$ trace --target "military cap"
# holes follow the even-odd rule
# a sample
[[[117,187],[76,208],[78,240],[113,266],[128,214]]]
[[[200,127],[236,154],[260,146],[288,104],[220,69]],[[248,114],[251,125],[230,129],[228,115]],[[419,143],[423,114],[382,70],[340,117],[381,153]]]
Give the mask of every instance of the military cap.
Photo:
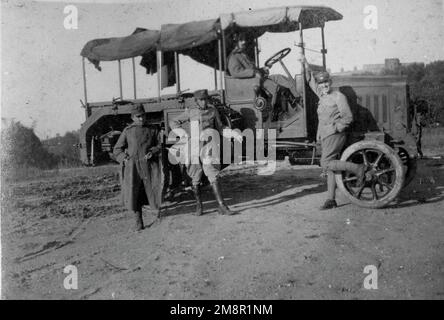
[[[138,104],[138,105],[133,106],[131,110],[131,116],[137,116],[143,114],[145,114],[145,112],[144,108],[142,104]]]
[[[331,81],[331,79],[329,73],[325,71],[321,71],[315,75],[315,78],[317,83],[321,83]]]
[[[194,92],[194,97],[197,99],[203,99],[201,100],[209,98],[208,91],[207,89],[201,89],[203,90],[198,90]]]

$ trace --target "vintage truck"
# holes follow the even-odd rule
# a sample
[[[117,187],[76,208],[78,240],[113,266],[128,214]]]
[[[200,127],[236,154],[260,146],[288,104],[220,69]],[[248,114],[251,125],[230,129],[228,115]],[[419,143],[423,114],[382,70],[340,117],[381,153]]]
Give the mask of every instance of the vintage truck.
[[[301,95],[300,100],[283,111],[281,101],[272,106],[269,97],[260,90],[261,84],[258,78],[239,79],[230,76],[227,67],[228,55],[234,47],[233,34],[241,31],[248,35],[248,51],[258,67],[260,58],[259,39],[265,33],[294,33],[296,37],[295,47],[303,54],[310,48],[304,43],[304,29],[319,29],[322,48],[316,52],[322,56],[322,64],[313,68],[317,70],[327,70],[324,28],[327,21],[342,20],[342,15],[333,9],[322,6],[291,6],[222,14],[214,19],[178,24],[161,25],[160,30],[138,29],[127,37],[90,40],[81,51],[83,67],[85,121],[80,128],[80,151],[82,163],[89,165],[112,159],[112,148],[123,128],[130,122],[130,109],[135,104],[143,104],[151,123],[160,126],[165,137],[169,135],[168,119],[194,103],[191,93],[181,92],[180,69],[180,56],[183,55],[214,69],[214,84],[208,83],[212,100],[219,110],[226,125],[233,128],[276,129],[277,139],[271,142],[279,154],[288,155],[292,163],[304,162],[315,163],[320,152],[315,142],[317,122],[317,98],[307,84],[305,70],[302,64],[299,74],[292,75],[284,60],[292,48],[284,48],[265,61],[265,65],[271,68],[277,62],[294,82]],[[333,85],[346,95],[355,119],[350,135],[350,146],[343,152],[342,159],[366,164],[368,168],[365,185],[358,189],[355,184],[356,177],[343,173],[336,174],[338,187],[355,204],[367,207],[383,207],[392,201],[415,174],[417,153],[415,140],[410,133],[409,93],[406,78],[401,76],[357,76],[333,75]],[[88,102],[86,59],[100,70],[100,61],[118,61],[120,97],[106,102]],[[136,84],[135,57],[142,56],[141,63],[150,74],[157,74],[157,97],[137,99]],[[132,59],[134,90],[134,97],[123,99],[121,65],[122,59]],[[161,89],[164,83],[176,86],[176,94],[161,95]],[[172,143],[165,139],[166,148]],[[170,72],[161,72],[166,68]]]

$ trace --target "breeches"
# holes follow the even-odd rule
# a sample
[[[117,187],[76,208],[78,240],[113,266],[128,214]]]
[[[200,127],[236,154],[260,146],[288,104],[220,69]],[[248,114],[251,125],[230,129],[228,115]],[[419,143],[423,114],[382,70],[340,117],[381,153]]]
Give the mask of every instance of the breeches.
[[[332,135],[331,135],[322,140],[321,144],[322,150],[321,161],[321,165],[325,170],[334,172],[343,171],[351,172],[358,175],[360,169],[359,165],[348,161],[344,161],[338,160],[341,153],[345,145],[346,141],[346,133],[337,133]]]
[[[273,96],[276,94],[278,86],[281,86],[289,89],[295,98],[296,97],[300,96],[295,87],[295,84],[293,80],[287,77],[277,74],[279,75],[271,75],[267,77],[264,81],[263,85],[266,90],[270,92]]]
[[[346,137],[345,133],[337,133],[324,138],[321,142],[322,153],[320,162],[322,167],[327,170],[335,170],[334,166],[335,160],[338,160],[341,153],[345,145],[346,141]]]
[[[210,183],[211,183],[215,182],[220,171],[220,165],[216,164],[205,164],[199,163],[201,164],[191,164],[187,165],[187,173],[192,180],[192,185],[195,186],[199,184],[203,173],[207,176]]]

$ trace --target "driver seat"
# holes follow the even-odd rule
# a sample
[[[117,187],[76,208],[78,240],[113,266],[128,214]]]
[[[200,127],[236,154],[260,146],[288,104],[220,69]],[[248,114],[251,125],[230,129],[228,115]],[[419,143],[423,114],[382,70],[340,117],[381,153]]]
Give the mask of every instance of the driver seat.
[[[227,101],[232,103],[241,102],[254,102],[257,97],[263,97],[267,100],[269,98],[264,92],[261,86],[261,80],[255,77],[249,78],[236,78],[226,74],[225,77],[225,83],[226,95]]]
[[[225,77],[225,87],[227,100],[231,102],[250,101],[255,99],[260,90],[261,84],[261,80],[255,77],[251,78],[241,78],[243,79],[233,77],[226,74]]]

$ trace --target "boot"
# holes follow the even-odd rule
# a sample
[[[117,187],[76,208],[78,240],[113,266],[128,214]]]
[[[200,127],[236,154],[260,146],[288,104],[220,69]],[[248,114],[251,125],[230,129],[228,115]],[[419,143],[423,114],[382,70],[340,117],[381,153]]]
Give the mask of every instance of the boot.
[[[337,171],[344,171],[351,172],[355,174],[357,178],[356,186],[360,188],[363,184],[365,180],[365,172],[366,170],[365,165],[361,164],[356,164],[351,162],[336,160],[332,160],[328,162],[327,167],[328,170]]]
[[[132,212],[135,214],[135,224],[134,231],[140,231],[144,229],[143,219],[142,216],[142,212],[140,211],[136,211]]]
[[[333,199],[328,199],[320,209],[321,210],[326,210],[334,208],[338,207],[337,206],[337,204],[335,200]]]
[[[358,165],[357,171],[355,173],[357,177],[356,187],[360,187],[364,184],[365,180],[365,175],[366,169],[365,165]]]
[[[220,187],[218,181],[216,181],[211,184],[215,196],[219,206],[218,210],[220,215],[232,215],[236,213],[232,211],[226,206],[226,205],[223,200],[223,198],[221,194]]]
[[[203,209],[201,199],[200,189],[198,185],[192,187],[193,193],[196,200],[196,210],[194,214],[197,216],[201,216],[203,213]]]

